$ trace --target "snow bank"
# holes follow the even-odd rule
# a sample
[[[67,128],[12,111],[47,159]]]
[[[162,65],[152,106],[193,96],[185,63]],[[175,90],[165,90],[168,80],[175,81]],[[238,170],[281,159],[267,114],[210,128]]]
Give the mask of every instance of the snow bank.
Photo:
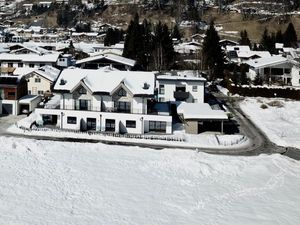
[[[86,225],[111,224],[117,225],[150,224],[208,225],[213,224],[231,225],[250,224],[262,224],[266,225],[283,224],[298,224],[300,219],[300,198],[299,194],[300,180],[300,162],[279,155],[247,157],[234,157],[210,155],[194,151],[166,150],[159,151],[134,147],[114,146],[99,144],[56,142],[0,137],[0,215],[0,224]]]
[[[20,126],[12,125],[6,130],[11,133],[26,135],[31,136],[39,136],[61,138],[61,139],[68,138],[77,138],[89,140],[93,140],[105,142],[121,142],[125,144],[146,144],[159,147],[163,146],[166,147],[175,147],[180,148],[180,147],[193,149],[198,148],[227,150],[228,149],[232,150],[237,149],[244,148],[250,145],[250,141],[246,136],[240,135],[230,135],[200,134],[196,135],[190,134],[185,134],[183,128],[176,128],[178,131],[174,131],[174,135],[151,135],[147,134],[143,135],[138,135],[138,139],[136,135],[129,135],[125,136],[117,134],[93,133],[68,130],[52,129],[47,128],[35,129],[29,129],[26,120],[25,122],[25,126]],[[23,124],[23,122],[18,124],[18,125]]]
[[[267,98],[246,98],[240,105],[242,110],[246,113],[257,126],[269,137],[271,141],[281,146],[288,146],[293,147],[300,148],[300,101],[285,100],[276,98],[269,99]],[[283,107],[270,106],[272,101],[278,101],[278,105]],[[268,108],[264,109],[260,108],[264,103]]]

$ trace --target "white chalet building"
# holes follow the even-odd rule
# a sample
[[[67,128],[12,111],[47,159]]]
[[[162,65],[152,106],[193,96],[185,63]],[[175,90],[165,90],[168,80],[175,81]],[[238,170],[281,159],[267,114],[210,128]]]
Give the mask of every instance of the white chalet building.
[[[185,75],[183,76],[162,75],[158,75],[156,79],[158,90],[158,94],[157,94],[159,102],[167,102],[182,101],[190,103],[204,103],[204,90],[206,79],[199,77]]]
[[[54,92],[61,97],[59,103],[55,105],[47,104],[42,108],[36,109],[36,113],[41,115],[42,120],[36,122],[39,124],[54,126],[63,129],[82,130],[86,130],[102,132],[129,133],[139,134],[150,133],[159,133],[172,134],[172,117],[169,115],[163,115],[148,108],[154,98],[155,82],[155,74],[151,72],[115,71],[94,70],[75,68],[69,68],[62,71],[54,87]]]

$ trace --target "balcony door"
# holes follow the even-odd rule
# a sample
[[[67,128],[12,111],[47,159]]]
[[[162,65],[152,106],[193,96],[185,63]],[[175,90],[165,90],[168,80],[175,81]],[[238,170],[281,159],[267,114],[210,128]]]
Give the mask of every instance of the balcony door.
[[[131,104],[130,102],[122,101],[115,101],[115,109],[117,112],[126,113],[130,113],[131,111]]]
[[[75,104],[76,108],[74,109],[79,110],[91,110],[91,101],[89,100],[79,99],[81,100],[76,100]]]

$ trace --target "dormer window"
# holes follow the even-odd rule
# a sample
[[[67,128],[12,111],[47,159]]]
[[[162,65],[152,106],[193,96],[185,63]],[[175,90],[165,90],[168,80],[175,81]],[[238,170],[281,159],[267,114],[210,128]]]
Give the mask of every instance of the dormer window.
[[[87,92],[85,88],[81,87],[78,92],[80,93],[78,94],[87,94]]]
[[[126,91],[122,88],[118,91],[118,96],[127,96],[127,95]]]

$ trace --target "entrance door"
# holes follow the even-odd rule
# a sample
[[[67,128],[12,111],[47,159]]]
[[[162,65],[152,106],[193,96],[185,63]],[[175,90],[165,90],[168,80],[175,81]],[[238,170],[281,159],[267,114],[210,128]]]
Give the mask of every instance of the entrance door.
[[[96,119],[94,118],[87,118],[87,130],[94,130],[95,132],[96,128]]]
[[[37,87],[32,87],[32,95],[37,95],[38,94],[37,91]]]

